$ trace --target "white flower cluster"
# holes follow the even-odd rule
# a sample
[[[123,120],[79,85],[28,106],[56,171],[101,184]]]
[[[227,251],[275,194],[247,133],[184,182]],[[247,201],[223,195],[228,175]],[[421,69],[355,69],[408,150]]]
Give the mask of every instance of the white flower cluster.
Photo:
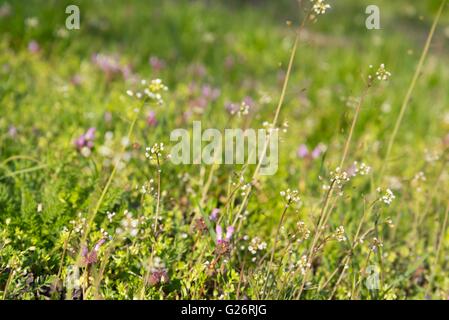
[[[289,123],[288,120],[285,120],[282,125],[282,131],[283,133],[287,133],[289,127]]]
[[[248,245],[248,250],[251,254],[256,255],[257,253],[257,251],[262,251],[266,249],[267,245],[267,243],[262,241],[259,237],[256,237],[251,240],[250,245]]]
[[[115,141],[113,132],[107,131],[104,136],[104,143],[100,146],[98,150],[100,155],[104,156],[103,164],[106,166],[110,166],[114,164],[118,170],[122,170],[126,167],[126,163],[130,161],[132,157],[132,153],[128,150],[122,151],[118,151],[117,141]],[[127,143],[129,144],[126,137],[121,139],[121,144],[123,147],[127,147]]]
[[[115,212],[111,212],[107,211],[106,214],[107,214],[107,218],[109,222],[112,222],[113,218],[116,214]]]
[[[287,204],[294,203],[298,203],[300,202],[299,191],[297,190],[293,190],[287,189],[286,191],[282,191],[281,190],[280,195],[286,200]]]
[[[100,231],[103,237],[103,239],[107,239],[111,240],[112,238],[112,237],[107,231],[102,228],[101,227]],[[98,243],[96,247],[99,248],[99,247]],[[98,252],[98,249],[97,250]]]
[[[307,270],[311,267],[311,263],[308,262],[308,259],[306,255],[304,255],[298,260],[297,264],[297,268],[298,267],[302,275],[305,275]]]
[[[242,198],[243,197],[244,197],[249,193],[251,189],[251,184],[249,183],[245,183],[247,184],[243,184],[240,188]]]
[[[424,172],[421,171],[419,172],[414,176],[413,180],[418,181],[424,181],[422,182],[426,181],[426,177],[424,173]]]
[[[424,173],[425,172],[419,171],[414,177],[411,182],[412,187],[418,192],[421,192],[423,184],[425,183],[427,179]]]
[[[138,99],[144,98],[155,101],[160,105],[164,102],[162,97],[161,92],[168,90],[168,87],[164,85],[161,79],[154,79],[148,84],[146,80],[141,80],[141,84],[144,90],[135,92],[131,90],[127,90],[126,92],[128,96],[135,97]]]
[[[266,131],[266,134],[267,138],[272,134],[276,132],[279,132],[279,127],[276,127],[273,125],[274,124],[267,121],[264,121],[262,124],[262,125]],[[288,124],[287,122],[287,126],[288,128]],[[284,124],[285,126],[285,123]],[[284,128],[285,130],[285,127]]]
[[[247,115],[249,112],[249,105],[247,103],[243,102],[242,102],[240,106],[238,112],[237,110],[237,114],[240,118],[243,115]],[[233,114],[232,111],[231,114]]]
[[[387,81],[391,77],[391,73],[385,69],[385,64],[382,63],[375,73],[375,77],[380,81]],[[369,75],[369,80],[371,80],[373,79],[373,75]],[[372,67],[374,66],[370,65],[370,69],[374,68]]]
[[[312,10],[318,15],[321,15],[326,13],[326,10],[331,8],[332,7],[328,4],[323,1],[325,0],[311,0],[311,1],[313,4]]]
[[[383,247],[383,244],[381,240],[375,237],[372,240],[371,245],[370,247],[372,251],[376,251],[379,248]]]
[[[345,230],[343,226],[339,226],[334,233],[334,238],[339,242],[343,242],[347,240],[346,236],[345,235]]]
[[[156,256],[151,261],[149,266],[150,272],[155,272],[162,269],[165,269],[165,264],[162,260],[161,258]]]
[[[395,226],[393,220],[392,221],[391,217],[388,217],[385,221],[385,223],[389,226],[387,227],[394,228]]]
[[[376,72],[376,75],[378,80],[386,81],[387,80],[391,77],[391,73],[385,69],[385,65],[383,64],[382,63]]]
[[[412,183],[417,184],[421,182],[425,182],[427,179],[425,174],[423,174],[425,173],[421,171],[417,173],[413,178]]]
[[[82,234],[84,231],[84,227],[85,229],[87,219],[85,218],[81,212],[79,212],[78,215],[78,219],[76,220],[72,220],[69,222],[72,226],[74,232],[77,233]]]
[[[423,152],[425,153],[424,155],[425,161],[432,164],[440,159],[440,155],[436,151],[432,151],[427,149]]]
[[[356,160],[353,164],[353,176],[359,175],[363,176],[368,175],[371,171],[371,167],[362,162],[359,166],[359,164]]]
[[[302,221],[298,221],[300,222],[297,222],[297,225],[299,237],[297,240],[299,242],[306,240],[310,237],[310,231],[305,224],[306,223]]]
[[[162,157],[162,153],[164,150],[164,144],[162,143],[155,143],[152,147],[148,147],[147,146],[145,155],[148,159],[152,160],[156,159],[154,157],[160,158]]]
[[[350,180],[350,176],[349,175],[346,171],[342,171],[340,167],[338,167],[334,170],[336,171],[331,171],[330,174],[331,180],[337,188],[341,189],[345,183],[349,181]]]
[[[141,186],[140,191],[143,194],[149,194],[153,193],[155,188],[154,189],[153,183],[154,185],[154,181],[155,180],[151,179],[149,181]]]
[[[134,237],[138,234],[139,230],[138,228],[139,224],[139,220],[133,218],[132,213],[127,210],[125,210],[124,215],[125,215],[121,222],[121,227],[117,228],[116,231],[117,234],[129,233],[132,237]]]
[[[391,189],[386,189],[386,190],[383,196],[382,196],[378,199],[388,205],[390,205],[395,198],[396,198]],[[380,193],[383,191],[379,188],[376,190]]]

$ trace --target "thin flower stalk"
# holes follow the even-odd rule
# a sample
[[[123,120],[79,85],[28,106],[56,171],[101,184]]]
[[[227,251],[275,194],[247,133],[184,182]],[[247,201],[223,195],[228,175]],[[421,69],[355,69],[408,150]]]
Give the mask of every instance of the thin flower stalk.
[[[378,180],[379,182],[382,180],[395,140],[404,116],[407,109],[414,89],[417,83],[418,77],[421,75],[423,66],[427,56],[436,28],[441,16],[443,10],[448,0],[442,0],[441,4],[435,17],[431,28],[426,40],[426,42],[422,52],[417,66],[411,82],[408,88],[405,96],[397,119],[396,120],[394,128],[387,145],[387,150],[384,157],[381,168],[379,172]]]

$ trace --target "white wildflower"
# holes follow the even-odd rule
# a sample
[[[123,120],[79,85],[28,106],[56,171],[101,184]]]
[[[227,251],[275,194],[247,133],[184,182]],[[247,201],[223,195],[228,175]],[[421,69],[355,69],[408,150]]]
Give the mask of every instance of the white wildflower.
[[[386,190],[384,194],[379,200],[383,202],[388,205],[390,205],[395,198],[395,196],[391,190],[392,189],[386,189]],[[380,193],[383,191],[379,188],[376,190]]]
[[[343,226],[338,226],[334,234],[334,238],[339,242],[343,242],[347,240],[346,236],[345,235],[345,230]]]
[[[297,263],[297,267],[298,267],[302,275],[305,275],[307,270],[311,267],[311,263],[308,262],[308,260],[307,256],[303,255],[299,260]]]
[[[391,77],[391,73],[385,69],[385,65],[383,64],[382,63],[376,72],[376,76],[378,80],[382,81],[386,81]]]
[[[321,15],[326,13],[326,10],[331,8],[332,7],[328,4],[323,1],[325,0],[311,0],[311,1],[313,4],[312,10],[318,15]]]
[[[288,189],[285,191],[281,191],[280,194],[283,197],[287,203],[287,204],[296,203],[300,202],[299,191],[297,190],[292,190]]]

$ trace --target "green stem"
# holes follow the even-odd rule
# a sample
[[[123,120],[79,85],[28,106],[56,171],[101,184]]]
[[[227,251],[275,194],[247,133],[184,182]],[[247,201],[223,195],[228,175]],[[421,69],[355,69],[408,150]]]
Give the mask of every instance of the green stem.
[[[443,0],[440,6],[436,16],[434,20],[419,61],[413,77],[411,82],[409,86],[405,97],[402,104],[399,115],[396,121],[393,132],[389,140],[387,150],[380,171],[379,177],[379,181],[381,181],[394,143],[400,126],[410,101],[412,93],[416,85],[419,76],[420,76],[424,62],[427,56],[434,33],[442,12],[447,0]]]

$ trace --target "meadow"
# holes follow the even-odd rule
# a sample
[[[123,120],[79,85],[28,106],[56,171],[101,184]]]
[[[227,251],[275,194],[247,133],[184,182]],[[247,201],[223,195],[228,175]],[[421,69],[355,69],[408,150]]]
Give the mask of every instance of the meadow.
[[[303,1],[111,0],[54,0],[0,1],[0,299],[449,299],[449,170],[449,12],[446,0],[324,0]],[[267,143],[275,132],[278,138],[277,169],[274,174],[261,174],[261,163],[173,163],[169,153],[175,144],[169,137],[176,128],[192,132],[192,122],[200,121],[203,128],[228,129],[265,129]],[[365,7],[374,4],[380,8],[380,30],[367,30]],[[80,8],[80,29],[68,30],[66,7],[73,4]]]

